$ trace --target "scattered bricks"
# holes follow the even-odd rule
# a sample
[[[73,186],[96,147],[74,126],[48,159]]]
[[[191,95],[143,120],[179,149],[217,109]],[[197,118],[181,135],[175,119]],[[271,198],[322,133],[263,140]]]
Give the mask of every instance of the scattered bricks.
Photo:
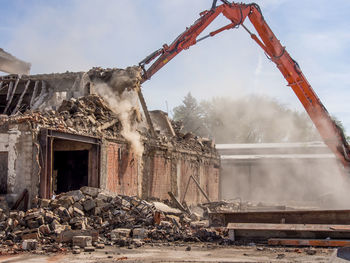
[[[38,243],[37,240],[33,239],[26,239],[28,240],[24,240],[22,243],[22,249],[25,250],[36,250],[37,248]]]
[[[68,209],[69,207],[70,206],[74,204],[74,200],[72,196],[63,196],[58,199],[58,203],[60,206],[64,206],[63,207]]]
[[[70,229],[70,226],[68,225],[63,225],[59,223],[55,218],[52,223],[50,225],[51,229],[57,234],[58,234],[67,229]]]
[[[93,211],[93,215],[97,216],[101,214],[102,208],[100,207],[95,207]]]
[[[40,233],[45,234],[43,235],[48,235],[52,232],[51,231],[48,225],[41,225],[39,228]]]
[[[102,200],[106,202],[110,202],[112,200],[112,196],[109,195],[103,192],[102,192],[98,194],[97,198]]]
[[[72,240],[73,242],[73,246],[80,246],[78,247],[83,248],[87,247],[92,246],[92,237],[90,236],[73,236]]]
[[[73,215],[74,217],[81,216],[81,217],[84,216],[84,212],[80,209],[76,207],[73,207]]]
[[[16,242],[32,239],[40,240],[42,251],[51,252],[62,251],[62,247],[57,245],[61,242],[68,243],[72,242],[76,247],[76,253],[80,253],[82,248],[95,246],[100,249],[107,244],[129,247],[138,247],[152,240],[172,242],[180,240],[187,241],[218,241],[222,240],[223,235],[207,229],[200,231],[203,227],[207,226],[205,222],[192,222],[184,213],[179,216],[174,214],[171,209],[167,207],[167,212],[157,210],[153,202],[147,202],[136,197],[126,196],[112,196],[94,188],[86,187],[81,191],[74,191],[57,195],[55,200],[38,199],[39,208],[30,209],[26,213],[17,211],[5,212],[0,209],[0,243],[13,247],[20,244]],[[13,246],[9,244],[13,241]]]
[[[101,208],[106,206],[107,204],[103,199],[97,198],[95,199],[96,205],[97,207]]]
[[[46,222],[50,224],[51,223],[52,223],[55,218],[55,214],[54,216],[53,212],[49,211],[47,211],[44,216]]]
[[[74,210],[73,206],[70,206],[67,210],[69,214],[70,217],[74,217]]]
[[[8,228],[12,228],[13,226],[13,219],[12,218],[8,218],[6,221],[6,225]]]
[[[39,205],[40,207],[45,208],[49,207],[51,200],[47,199],[40,199],[39,201]]]
[[[59,207],[57,210],[57,212],[60,217],[61,218],[65,220],[70,219],[70,215],[68,211],[65,207]]]
[[[73,224],[75,229],[85,230],[87,227],[87,218],[83,217],[76,217],[72,218],[69,222],[72,226]]]
[[[79,202],[75,202],[77,203],[74,203],[73,208],[76,208],[82,211],[83,211],[84,208],[83,207]]]
[[[85,186],[80,189],[83,194],[88,195],[94,198],[94,197],[98,197],[97,196],[101,191],[101,189],[97,188],[90,187],[86,186]]]
[[[59,220],[54,219],[51,223],[50,225],[53,231],[55,231],[62,226],[61,225],[58,221]]]
[[[27,226],[31,229],[40,227],[39,226],[39,222],[35,220],[30,220],[28,221],[27,222]]]
[[[161,221],[160,224],[160,226],[167,228],[172,228],[172,224],[170,222],[166,221]]]
[[[89,199],[83,202],[83,206],[85,211],[89,211],[95,207],[96,205],[95,201],[91,199]]]
[[[98,231],[94,230],[65,230],[60,233],[57,240],[60,242],[64,243],[71,242],[74,236],[90,236],[92,237],[92,241],[95,242],[98,240],[98,235],[99,235]]]
[[[75,202],[77,202],[84,198],[85,197],[81,191],[79,190],[73,190],[75,191],[70,191],[66,193],[65,194],[65,195],[70,196],[72,196]]]
[[[112,240],[115,239],[117,239],[125,237],[129,237],[131,232],[131,229],[122,228],[118,228],[113,230],[112,230],[110,234]]]
[[[21,233],[21,236],[22,240],[34,239],[38,240],[39,239],[41,235],[40,234],[39,229],[33,229],[31,230],[26,230]]]
[[[42,214],[43,210],[39,210],[34,212],[29,212],[28,210],[28,212],[25,216],[24,218],[26,221],[37,218]]]
[[[149,231],[147,229],[143,228],[137,228],[133,229],[133,238],[138,239],[143,239],[147,238],[148,234]]]

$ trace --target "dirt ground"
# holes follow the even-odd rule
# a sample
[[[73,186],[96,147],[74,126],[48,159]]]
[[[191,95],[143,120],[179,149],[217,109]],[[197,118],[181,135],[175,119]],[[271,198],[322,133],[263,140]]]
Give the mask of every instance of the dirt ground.
[[[27,253],[16,255],[0,256],[0,263],[8,263],[23,262],[30,263],[53,262],[64,263],[87,262],[109,263],[116,262],[329,262],[335,249],[305,248],[281,248],[258,246],[232,246],[220,247],[210,244],[191,244],[169,245],[163,244],[130,249],[126,248],[119,248],[110,246],[100,250],[91,253],[85,252],[75,255],[70,253],[64,254],[37,254]]]

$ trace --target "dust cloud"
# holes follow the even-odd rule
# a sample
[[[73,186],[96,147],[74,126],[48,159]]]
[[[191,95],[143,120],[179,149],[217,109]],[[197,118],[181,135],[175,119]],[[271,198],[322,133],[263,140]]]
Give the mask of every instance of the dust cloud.
[[[121,135],[130,143],[132,151],[135,155],[141,158],[144,150],[142,139],[140,134],[137,130],[137,122],[135,119],[135,113],[138,109],[137,93],[134,89],[129,90],[125,89],[119,93],[114,92],[114,89],[105,83],[98,83],[94,86],[97,94],[103,97],[106,102],[108,103],[111,108],[117,115],[122,125]]]
[[[211,103],[215,111],[213,119],[222,125],[214,125],[214,138],[221,143],[229,144],[252,143],[251,147],[237,148],[231,153],[227,153],[228,157],[222,156],[222,198],[227,199],[240,198],[246,201],[301,207],[310,207],[328,209],[350,208],[349,184],[350,179],[344,176],[342,165],[328,147],[321,142],[321,138],[309,117],[304,113],[294,111],[265,99],[253,96],[235,100],[225,99],[215,99]],[[263,143],[281,143],[280,145],[268,146]],[[292,146],[291,142],[299,143],[298,147]]]
[[[231,199],[239,197],[245,201],[250,201],[256,204],[261,203],[269,205],[284,205],[297,208],[334,209],[346,209],[350,208],[350,199],[349,190],[350,186],[349,179],[343,172],[342,164],[337,161],[330,151],[325,146],[322,151],[311,148],[297,151],[293,150],[294,154],[285,149],[281,152],[274,152],[274,149],[270,149],[264,152],[259,152],[259,150],[253,150],[245,156],[230,162],[225,159],[222,163],[222,197],[225,199]]]

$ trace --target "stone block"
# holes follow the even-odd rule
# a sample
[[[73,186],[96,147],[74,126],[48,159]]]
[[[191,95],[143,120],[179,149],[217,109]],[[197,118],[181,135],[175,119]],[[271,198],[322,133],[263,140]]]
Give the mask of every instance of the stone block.
[[[102,208],[106,206],[107,204],[103,199],[97,198],[95,199],[96,205],[96,206]]]
[[[61,232],[58,237],[58,241],[61,242],[65,243],[67,242],[71,242],[73,237],[76,236],[90,236],[92,237],[92,241],[95,242],[98,240],[98,231],[88,229],[90,230],[66,230]]]
[[[90,199],[87,200],[83,202],[83,206],[85,211],[89,211],[95,207],[96,207],[96,204],[94,200]]]
[[[22,240],[33,239],[39,240],[37,239],[39,239],[41,235],[40,234],[39,229],[34,229],[30,230],[26,230],[21,233],[21,236]]]
[[[80,246],[78,247],[83,248],[87,247],[92,246],[92,237],[90,236],[73,236],[72,240],[73,244],[73,246]]]
[[[69,206],[73,205],[75,201],[74,200],[72,196],[63,196],[58,199],[58,203],[59,205],[64,207],[65,208],[69,208]]]
[[[149,231],[147,229],[143,228],[137,228],[133,229],[133,238],[138,239],[142,239],[147,238],[148,234]]]
[[[105,192],[100,192],[97,197],[97,198],[101,199],[106,202],[107,202],[111,201],[113,197],[112,195]]]
[[[37,249],[38,241],[34,239],[27,239],[23,241],[22,244],[22,249],[27,250],[35,250]]]
[[[51,233],[51,231],[48,225],[44,224],[46,225],[42,225],[39,227],[39,231],[43,234],[47,235]]]
[[[73,190],[75,191],[70,191],[66,193],[65,194],[65,195],[70,196],[72,196],[75,202],[77,202],[84,198],[85,198],[85,197],[81,191],[79,190]]]
[[[84,208],[83,207],[79,202],[75,202],[77,203],[74,203],[73,207],[77,208],[82,211],[83,211]]]
[[[110,234],[112,240],[115,239],[117,239],[125,237],[129,237],[131,232],[131,229],[122,228],[118,228],[113,230],[112,230]]]
[[[83,194],[88,195],[95,198],[101,191],[101,189],[92,187],[85,186],[80,189]]]

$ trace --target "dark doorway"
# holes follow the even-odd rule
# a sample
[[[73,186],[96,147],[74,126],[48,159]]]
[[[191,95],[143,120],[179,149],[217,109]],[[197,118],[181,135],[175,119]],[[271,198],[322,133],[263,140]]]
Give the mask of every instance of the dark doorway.
[[[7,190],[8,170],[8,153],[6,152],[0,152],[0,194],[7,194]]]
[[[83,186],[88,186],[89,160],[89,150],[77,150],[75,151],[54,151],[54,170],[53,179],[55,187],[54,192],[57,194],[68,191],[80,189]]]

